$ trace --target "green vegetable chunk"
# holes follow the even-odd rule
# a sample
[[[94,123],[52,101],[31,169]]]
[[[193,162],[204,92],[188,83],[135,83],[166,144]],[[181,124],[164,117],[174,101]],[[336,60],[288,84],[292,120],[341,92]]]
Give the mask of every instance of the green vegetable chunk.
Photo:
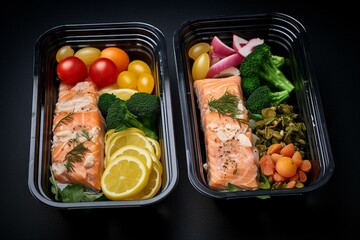
[[[139,121],[146,127],[156,133],[157,133],[159,116],[160,114],[160,98],[156,95],[143,92],[137,92],[130,97],[126,102],[126,106],[129,111],[136,116]]]
[[[248,56],[247,55],[240,66],[240,70],[241,76],[245,79],[257,75],[261,79],[265,81],[273,87],[279,90],[286,90],[290,93],[294,89],[294,85],[290,82],[279,68],[282,64],[283,59],[274,57],[270,49],[270,46],[265,43],[255,46],[253,50]]]
[[[270,88],[265,85],[258,88],[250,95],[246,101],[246,107],[251,113],[256,114],[260,114],[262,109],[270,107],[272,105],[278,104],[285,101],[289,96],[289,92],[286,90],[275,92],[271,92]]]
[[[131,127],[134,127],[139,129],[144,132],[146,136],[150,137],[156,140],[158,140],[158,138],[157,134],[153,131],[144,126],[137,118],[135,115],[130,112],[126,106],[126,101],[123,100],[118,98],[116,101],[114,101],[110,107],[107,112],[106,121],[106,125],[108,130],[111,129],[115,129],[115,132]]]

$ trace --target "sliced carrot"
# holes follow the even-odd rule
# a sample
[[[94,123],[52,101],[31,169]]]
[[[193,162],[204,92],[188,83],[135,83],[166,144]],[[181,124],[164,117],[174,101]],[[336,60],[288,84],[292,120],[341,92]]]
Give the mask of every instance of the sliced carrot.
[[[262,173],[267,176],[270,176],[274,174],[275,166],[275,165],[270,155],[266,154],[260,158],[259,163]]]
[[[291,158],[294,154],[295,150],[294,144],[292,143],[290,143],[288,144],[281,149],[280,154],[284,156],[289,157]]]
[[[273,180],[276,182],[283,182],[287,180],[287,178],[283,177],[283,176],[276,172],[275,172],[273,176]]]
[[[275,143],[271,145],[270,145],[267,150],[267,154],[272,155],[270,154],[276,153],[280,153],[280,152],[283,147],[284,146],[280,143]]]
[[[297,167],[301,167],[300,166],[303,160],[302,157],[301,153],[299,151],[295,151],[295,152],[292,157],[293,161],[297,166]]]
[[[295,180],[293,181],[297,181],[299,179],[299,175],[297,172],[295,175],[289,178],[290,181]]]
[[[312,166],[310,161],[308,160],[303,160],[301,165],[300,165],[299,169],[305,172],[309,172],[310,171]]]
[[[298,169],[297,173],[299,177],[299,181],[303,183],[306,182],[307,178],[307,176],[305,172],[299,169]]]
[[[296,183],[296,181],[292,180],[293,181],[289,181],[286,185],[286,188],[294,188]]]
[[[277,160],[282,157],[282,155],[278,153],[272,153],[271,156],[272,159],[275,164],[276,164]]]

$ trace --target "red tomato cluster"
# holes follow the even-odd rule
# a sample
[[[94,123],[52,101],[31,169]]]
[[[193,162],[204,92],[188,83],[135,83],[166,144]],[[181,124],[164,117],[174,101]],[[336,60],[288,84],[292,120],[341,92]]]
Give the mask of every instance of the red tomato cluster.
[[[144,62],[140,60],[135,60],[131,61],[127,53],[123,50],[117,47],[107,47],[101,51],[97,48],[91,47],[82,48],[75,52],[70,46],[64,46],[58,50],[56,57],[58,63],[56,71],[59,78],[62,81],[69,84],[75,84],[88,78],[96,84],[99,88],[103,88],[115,84],[120,88],[125,88],[136,89],[140,91],[151,93],[154,87],[154,79],[151,73],[150,67]]]

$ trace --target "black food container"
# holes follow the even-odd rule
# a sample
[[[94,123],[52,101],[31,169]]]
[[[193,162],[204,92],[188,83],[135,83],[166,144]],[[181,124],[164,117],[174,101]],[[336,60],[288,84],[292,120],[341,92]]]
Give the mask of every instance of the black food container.
[[[194,188],[204,195],[217,199],[231,199],[268,196],[297,195],[317,189],[327,183],[334,171],[334,162],[328,136],[320,95],[309,52],[305,28],[299,21],[290,16],[280,13],[266,13],[253,15],[233,16],[228,16],[190,20],[184,23],[176,30],[173,41],[179,87],[179,92],[186,149],[188,177]],[[193,61],[188,55],[189,48],[200,41],[210,43],[213,37],[218,36],[227,46],[232,46],[232,39],[233,33],[247,40],[254,38],[261,38],[270,46],[273,54],[285,56],[287,60],[287,65],[284,71],[295,87],[288,102],[295,107],[305,123],[307,136],[307,159],[311,159],[312,167],[304,188],[274,189],[247,191],[218,191],[210,189],[207,184],[207,177],[203,165],[207,162],[204,138],[201,126],[197,100],[193,87],[193,82],[191,70]]]
[[[74,24],[58,26],[48,30],[39,37],[36,43],[34,61],[33,105],[32,110],[31,136],[28,184],[30,191],[37,200],[52,207],[63,209],[117,208],[130,207],[139,207],[157,203],[169,195],[176,185],[178,178],[178,172],[173,129],[172,109],[168,71],[166,42],[161,31],[150,24],[139,22],[124,22],[120,23],[82,24]],[[159,126],[159,142],[162,150],[161,161],[163,167],[162,186],[157,195],[152,198],[144,200],[112,201],[100,201],[67,203],[55,201],[51,191],[50,172],[51,158],[52,122],[55,106],[57,99],[59,82],[56,73],[56,54],[59,48],[68,44],[75,50],[85,47],[95,47],[101,49],[112,46],[118,47],[126,51],[132,61],[136,59],[145,61],[150,67],[155,80],[154,93],[160,97],[161,107],[161,114]]]

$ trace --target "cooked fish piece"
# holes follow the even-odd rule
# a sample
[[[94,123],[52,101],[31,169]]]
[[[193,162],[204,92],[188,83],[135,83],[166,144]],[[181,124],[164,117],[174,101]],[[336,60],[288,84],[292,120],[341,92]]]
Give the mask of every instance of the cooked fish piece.
[[[85,187],[95,190],[101,190],[100,181],[104,168],[104,146],[105,124],[104,120],[97,106],[98,97],[96,87],[90,82],[81,82],[73,86],[61,83],[59,89],[59,96],[53,121],[52,161],[52,168],[55,178],[59,183],[74,184],[79,184]]]
[[[251,129],[248,124],[243,120],[248,120],[247,111],[243,104],[243,96],[240,86],[241,76],[232,76],[226,78],[206,79],[194,81],[194,88],[198,101],[198,106],[200,110],[202,127],[204,133],[207,161],[207,177],[209,188],[216,190],[222,190],[227,189],[229,183],[242,189],[250,190],[254,190],[258,188],[259,173],[256,152],[252,144],[252,134]],[[218,99],[226,93],[226,91],[239,97],[238,108],[242,114],[237,115],[237,119],[227,116],[222,115],[215,111],[210,111],[208,102],[213,99]]]

